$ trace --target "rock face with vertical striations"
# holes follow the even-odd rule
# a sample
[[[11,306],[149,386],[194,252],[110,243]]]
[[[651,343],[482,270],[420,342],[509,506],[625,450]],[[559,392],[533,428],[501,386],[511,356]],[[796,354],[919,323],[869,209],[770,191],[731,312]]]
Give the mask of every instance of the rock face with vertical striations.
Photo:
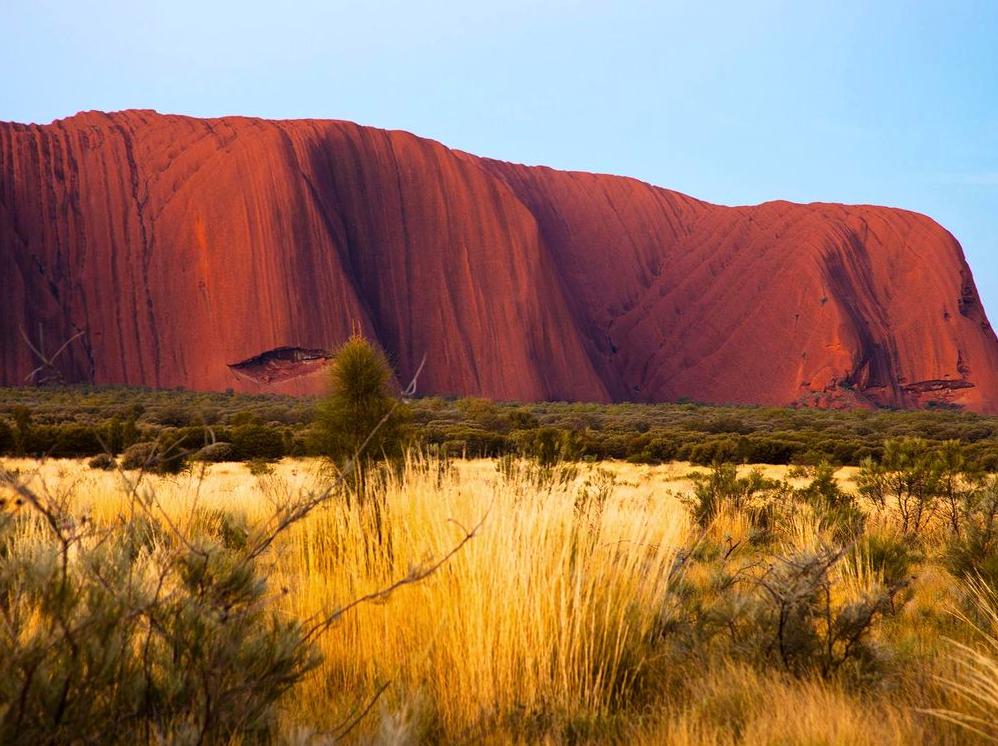
[[[405,381],[427,356],[419,391],[521,400],[701,401],[828,406],[960,406],[983,412],[998,412],[998,347],[959,244],[926,216],[883,207],[775,202],[752,207],[721,207],[627,178],[520,166],[479,158],[412,135],[335,121],[272,121],[235,117],[207,120],[131,111],[111,114],[85,113],[44,126],[0,124],[0,385],[41,379],[191,388],[302,393],[321,390],[328,354],[356,328],[381,344]]]

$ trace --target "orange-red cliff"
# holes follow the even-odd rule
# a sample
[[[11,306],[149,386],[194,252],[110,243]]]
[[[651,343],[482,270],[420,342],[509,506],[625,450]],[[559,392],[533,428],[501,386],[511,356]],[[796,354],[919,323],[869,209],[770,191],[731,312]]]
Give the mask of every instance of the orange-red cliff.
[[[272,121],[235,117],[207,120],[132,111],[82,114],[44,126],[0,124],[0,385],[41,378],[208,389],[301,392],[320,390],[324,357],[357,326],[383,346],[406,381],[426,355],[421,392],[480,395],[501,399],[536,399],[735,402],[777,404],[924,406],[941,403],[998,412],[998,346],[959,245],[949,233],[925,216],[889,208],[776,202],[753,207],[720,207],[627,178],[519,166],[470,156],[409,134],[334,121]]]

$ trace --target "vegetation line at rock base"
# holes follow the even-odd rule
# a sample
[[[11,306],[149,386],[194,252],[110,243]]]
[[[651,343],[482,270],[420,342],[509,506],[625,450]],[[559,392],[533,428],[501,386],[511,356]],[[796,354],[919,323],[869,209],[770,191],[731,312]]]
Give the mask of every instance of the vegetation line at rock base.
[[[879,458],[887,438],[919,437],[940,448],[945,441],[959,441],[967,460],[984,469],[998,470],[998,418],[951,410],[917,411],[848,411],[684,404],[642,405],[638,404],[500,403],[485,400],[426,397],[409,401],[407,438],[412,445],[453,456],[494,457],[511,454],[541,458],[597,461],[611,459],[650,464],[681,460],[703,465],[721,461],[741,463],[859,465],[868,457]],[[202,454],[207,460],[249,460],[320,454],[315,428],[317,398],[127,389],[122,387],[0,388],[0,455],[97,456],[109,445],[116,454],[139,442],[178,442],[192,452],[218,442]]]

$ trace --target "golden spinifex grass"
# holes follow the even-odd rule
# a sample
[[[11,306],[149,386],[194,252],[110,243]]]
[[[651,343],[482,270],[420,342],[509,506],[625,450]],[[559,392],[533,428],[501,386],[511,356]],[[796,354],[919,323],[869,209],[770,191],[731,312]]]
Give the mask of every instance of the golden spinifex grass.
[[[688,463],[651,467],[612,463],[542,467],[520,461],[446,461],[412,455],[400,469],[368,473],[364,496],[340,494],[281,535],[262,557],[269,605],[286,619],[319,620],[372,593],[376,602],[357,605],[314,640],[322,661],[280,703],[286,733],[323,733],[368,713],[350,733],[364,742],[379,736],[393,742],[569,739],[681,744],[704,743],[965,743],[974,732],[927,713],[932,710],[988,733],[998,710],[994,705],[994,646],[981,640],[970,622],[991,629],[985,605],[958,618],[949,611],[961,602],[962,585],[944,567],[940,533],[928,530],[913,582],[867,637],[872,655],[854,670],[850,663],[825,676],[805,664],[788,669],[770,650],[774,629],[759,582],[784,562],[836,543],[834,528],[808,504],[780,511],[764,525],[748,511],[725,504],[704,531],[692,522],[686,500],[693,489]],[[251,533],[302,495],[330,484],[332,478],[320,461],[284,461],[255,477],[241,464],[218,464],[176,476],[144,476],[141,485],[180,533],[195,537],[245,526]],[[132,506],[118,474],[89,469],[77,461],[4,460],[30,484],[67,497],[76,515],[110,527]],[[840,547],[843,557],[828,571],[827,596],[838,618],[888,583],[883,547],[901,545],[892,512],[865,506],[869,513],[863,539]],[[380,591],[445,557],[460,546],[438,570],[385,596]],[[44,525],[25,523],[15,540],[28,543],[41,539]],[[765,477],[785,481],[788,470],[769,466]],[[839,472],[839,483],[849,488],[853,472]]]
[[[925,742],[925,734],[904,709],[878,697],[857,697],[834,682],[804,681],[735,664],[721,664],[692,681],[690,703],[678,712],[636,728],[628,737],[629,742],[642,745],[665,744],[669,746],[873,746],[906,746]]]
[[[285,589],[274,602],[295,618],[313,619],[383,587],[450,550],[470,526],[483,521],[473,540],[430,578],[394,593],[386,602],[358,607],[318,640],[324,663],[293,696],[293,719],[327,725],[386,682],[392,682],[385,698],[451,735],[499,726],[504,718],[558,713],[559,717],[596,717],[626,704],[645,669],[648,633],[656,621],[688,523],[685,511],[675,498],[635,484],[611,494],[607,486],[587,488],[587,470],[518,468],[501,475],[491,461],[447,463],[413,458],[400,471],[370,475],[367,501],[339,500],[317,511],[282,537],[270,556],[270,587]],[[271,473],[254,479],[239,465],[215,465],[205,472],[169,477],[144,476],[143,486],[182,531],[193,532],[216,512],[243,516],[250,527],[266,520],[276,506],[328,479],[317,462],[284,462]],[[118,476],[66,461],[33,462],[8,460],[6,466],[28,471],[49,490],[69,491],[79,510],[108,525],[127,506]]]
[[[998,593],[979,579],[968,583],[972,605],[971,614],[961,613],[957,616],[974,631],[974,639],[970,643],[951,640],[955,670],[942,678],[952,697],[955,708],[935,710],[937,714],[992,742],[998,741]]]
[[[549,711],[568,716],[605,713],[625,703],[644,669],[647,634],[656,621],[687,526],[685,514],[676,500],[640,492],[599,505],[579,498],[584,477],[538,483],[538,474],[525,469],[502,477],[489,461],[444,468],[440,463],[409,462],[401,476],[389,475],[373,488],[383,500],[383,539],[374,543],[376,511],[327,510],[297,530],[279,564],[293,591],[287,599],[289,610],[303,617],[379,588],[411,566],[441,553],[462,533],[451,522],[467,526],[487,516],[475,539],[433,577],[397,593],[388,604],[360,607],[320,643],[325,663],[300,695],[319,713],[324,708],[331,679],[346,690],[367,688],[384,679],[413,707],[428,707],[438,726],[451,735],[507,716],[527,717]]]

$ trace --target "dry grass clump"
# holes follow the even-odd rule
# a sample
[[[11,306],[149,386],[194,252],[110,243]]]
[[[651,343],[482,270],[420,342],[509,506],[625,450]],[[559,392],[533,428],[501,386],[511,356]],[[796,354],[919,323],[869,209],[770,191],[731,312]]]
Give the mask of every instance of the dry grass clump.
[[[636,730],[632,735],[633,743],[669,746],[692,746],[696,744],[723,746],[756,746],[797,745],[858,746],[905,745],[923,742],[924,732],[903,708],[881,702],[870,703],[869,699],[848,691],[839,684],[813,680],[804,681],[772,672],[762,672],[749,666],[722,664],[694,681],[689,687],[687,704],[674,715]]]
[[[545,719],[602,718],[627,705],[640,686],[651,651],[648,640],[668,591],[676,552],[685,539],[687,518],[676,500],[653,500],[651,493],[615,500],[583,474],[538,485],[536,475],[525,469],[503,477],[486,461],[448,468],[438,463],[409,460],[400,475],[387,474],[378,486],[386,529],[381,544],[372,546],[374,512],[325,511],[297,532],[279,565],[293,591],[287,601],[290,612],[304,616],[363,594],[454,542],[454,521],[466,526],[487,515],[473,542],[434,577],[402,591],[385,604],[356,610],[321,646],[325,662],[301,693],[302,701],[321,715],[329,685],[362,691],[392,681],[391,701],[448,738],[488,731],[498,726],[545,726]]]
[[[998,740],[998,593],[979,578],[968,583],[969,607],[967,611],[958,613],[958,617],[973,631],[972,638],[965,642],[949,640],[953,655],[952,667],[938,678],[949,694],[949,707],[936,709],[935,714],[962,727],[968,732],[993,742]]]

